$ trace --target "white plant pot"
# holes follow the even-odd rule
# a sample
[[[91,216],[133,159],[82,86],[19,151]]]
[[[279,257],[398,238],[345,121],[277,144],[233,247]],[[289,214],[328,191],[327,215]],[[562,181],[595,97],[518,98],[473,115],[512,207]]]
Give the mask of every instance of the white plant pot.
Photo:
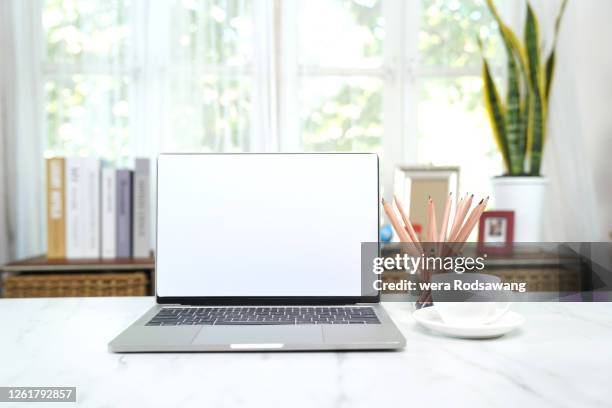
[[[543,222],[544,204],[548,183],[547,179],[543,177],[513,177],[506,176],[502,177],[496,177],[492,179],[494,197],[496,210],[509,210],[514,211],[514,242],[541,242],[543,239]]]

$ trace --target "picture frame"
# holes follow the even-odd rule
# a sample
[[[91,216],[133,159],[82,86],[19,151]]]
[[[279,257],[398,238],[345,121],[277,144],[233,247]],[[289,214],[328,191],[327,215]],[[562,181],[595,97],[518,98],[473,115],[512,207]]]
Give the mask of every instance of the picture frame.
[[[485,211],[482,215],[479,221],[478,234],[478,251],[495,254],[509,254],[512,252],[514,235],[514,211]]]
[[[456,197],[459,191],[459,167],[451,166],[442,167],[427,165],[401,165],[395,168],[393,192],[401,201],[420,239],[422,239],[420,231],[424,231],[427,224],[427,207],[426,204],[430,196],[436,203],[445,203],[450,192]],[[439,206],[435,208],[436,219],[443,219],[444,206]]]

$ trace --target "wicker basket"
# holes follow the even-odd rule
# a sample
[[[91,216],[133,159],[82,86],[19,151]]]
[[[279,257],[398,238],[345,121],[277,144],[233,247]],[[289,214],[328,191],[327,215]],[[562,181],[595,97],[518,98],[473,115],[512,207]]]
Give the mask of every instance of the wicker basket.
[[[7,277],[4,283],[4,297],[9,298],[56,297],[87,297],[110,296],[145,296],[147,291],[148,279],[144,272],[127,272],[125,273],[99,273],[77,274],[73,273],[59,274],[26,274]]]
[[[531,269],[515,268],[501,269],[490,269],[486,273],[500,277],[503,282],[514,282],[518,283],[525,282],[527,292],[581,292],[580,274],[577,270],[553,268],[543,268]]]

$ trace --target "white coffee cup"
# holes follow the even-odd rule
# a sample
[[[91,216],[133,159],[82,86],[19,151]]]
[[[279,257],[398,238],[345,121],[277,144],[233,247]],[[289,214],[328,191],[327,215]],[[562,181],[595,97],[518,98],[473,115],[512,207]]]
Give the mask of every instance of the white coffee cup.
[[[463,291],[457,290],[449,292],[440,292],[432,291],[432,297],[435,308],[443,321],[449,325],[472,326],[476,326],[490,324],[498,320],[508,312],[510,307],[510,302],[498,302],[496,295],[484,292],[474,291]],[[456,279],[460,279],[465,282],[474,281],[496,283],[501,282],[500,278],[492,275],[475,273],[465,274],[448,273],[433,276],[431,281],[440,282],[451,282]],[[465,301],[452,301],[458,299],[473,299]],[[481,301],[484,299],[489,299],[492,301]]]
[[[506,302],[440,302],[434,304],[436,309],[442,320],[446,323],[451,325],[472,326],[476,326],[490,324],[498,320],[509,311],[510,304]]]

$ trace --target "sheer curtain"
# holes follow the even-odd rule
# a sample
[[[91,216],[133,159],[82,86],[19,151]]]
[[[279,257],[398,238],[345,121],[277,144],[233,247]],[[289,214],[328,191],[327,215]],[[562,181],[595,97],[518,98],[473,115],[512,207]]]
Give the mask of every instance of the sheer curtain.
[[[110,57],[112,67],[123,69],[117,77],[126,78],[127,104],[123,93],[118,108],[110,93],[100,93],[106,106],[104,111],[84,96],[83,109],[88,112],[81,120],[60,117],[59,125],[68,122],[84,135],[89,135],[92,121],[107,122],[95,139],[83,139],[83,146],[111,145],[110,127],[119,128],[116,115],[121,114],[121,135],[129,133],[129,141],[120,147],[126,156],[154,156],[161,151],[261,151],[296,150],[301,147],[300,140],[298,102],[287,97],[298,73],[288,70],[297,51],[286,46],[290,29],[279,24],[289,13],[291,3],[280,0],[162,1],[132,0],[125,24],[131,24],[131,38],[126,56],[120,64]],[[548,144],[545,153],[543,172],[551,181],[547,231],[549,240],[607,240],[612,226],[609,154],[612,148],[612,116],[607,111],[612,93],[612,50],[605,46],[605,39],[612,37],[612,29],[604,17],[612,13],[612,3],[608,0],[570,1],[559,41],[556,81],[551,100]],[[46,71],[41,68],[42,54],[41,0],[0,0],[0,51],[1,55],[0,122],[0,263],[7,258],[41,254],[45,248],[44,181],[43,157],[45,141],[43,130],[49,119],[45,120],[43,80],[60,83],[61,69],[70,66],[73,71],[84,68],[61,59],[45,61]],[[541,20],[543,34],[549,39],[560,0],[531,0]],[[390,138],[387,132],[384,143],[387,157],[410,140],[404,136]],[[399,111],[384,119],[401,129],[408,116]],[[522,17],[521,2],[511,1],[510,17]],[[105,73],[84,74],[82,81],[101,76],[115,77],[116,69]],[[396,23],[416,24],[398,15]],[[59,144],[57,154],[74,154],[62,151],[66,146]],[[294,24],[296,19],[288,19],[285,24]],[[56,71],[47,70],[56,63]],[[292,116],[295,124],[286,123]],[[398,123],[388,121],[395,116]]]
[[[168,131],[161,137],[160,146],[161,151],[247,151],[251,149],[252,131],[254,124],[251,115],[255,90],[253,81],[255,48],[254,15],[258,2],[239,0],[229,0],[225,2],[177,2],[148,2],[150,15],[159,15],[161,8],[166,10],[163,16],[166,20],[160,27],[156,26],[148,39],[147,51],[159,57],[158,62],[167,88],[164,117]],[[153,48],[157,43],[156,37],[170,45],[163,54]],[[169,3],[164,6],[158,3]]]
[[[10,237],[8,205],[8,177],[7,173],[8,167],[7,136],[8,132],[7,121],[7,111],[6,106],[8,97],[7,92],[6,79],[9,75],[8,70],[9,66],[8,62],[9,52],[11,25],[11,20],[9,17],[9,4],[6,2],[0,2],[0,61],[3,61],[0,65],[0,265],[6,262],[10,259],[9,241]]]
[[[36,24],[40,19],[40,3],[36,0],[9,0],[0,2],[0,15],[2,19],[0,39],[0,47],[2,54],[1,100],[2,108],[0,133],[1,148],[0,192],[2,216],[0,223],[0,255],[7,258],[37,255],[44,251],[44,208],[41,208],[43,178],[41,129],[43,121],[40,104],[41,96],[40,56],[39,52],[40,24]]]
[[[130,88],[130,135],[132,156],[147,156],[153,158],[160,152],[203,152],[276,151],[277,126],[276,121],[273,52],[274,47],[272,9],[268,0],[186,1],[172,1],[154,2],[139,0],[134,3],[132,18],[134,60],[137,68],[136,83]],[[155,182],[153,173],[151,190],[155,195]],[[154,219],[150,230],[155,231]],[[153,212],[155,200],[151,200]],[[253,24],[256,17],[259,24]]]
[[[10,234],[8,221],[9,217],[7,204],[8,202],[6,168],[7,159],[6,142],[6,133],[5,125],[6,121],[5,116],[5,101],[3,97],[0,100],[0,266],[11,259],[9,245],[9,240]]]
[[[277,149],[277,121],[275,101],[273,16],[270,0],[178,1],[155,2],[140,0],[125,3],[121,20],[114,21],[113,2],[90,11],[79,2],[65,6],[82,17],[76,22],[64,17],[62,8],[53,15],[40,16],[46,3],[39,0],[0,0],[2,69],[2,90],[0,197],[0,261],[8,257],[9,249],[13,259],[36,255],[45,252],[44,155],[97,155],[102,158],[113,158],[118,165],[129,165],[132,157],[154,157],[162,151],[268,151]],[[47,35],[61,40],[53,43],[53,51],[45,49]],[[97,47],[101,35],[109,37],[107,47]],[[80,35],[71,35],[65,27],[80,29]],[[81,50],[78,59],[70,48],[74,46]],[[119,34],[129,41],[112,40]],[[263,22],[255,28],[255,16]],[[78,107],[72,101],[77,97],[81,101]]]
[[[612,177],[609,164],[610,142],[612,138],[612,121],[609,114],[609,105],[612,98],[612,49],[604,44],[612,35],[612,30],[606,16],[612,15],[612,3],[606,0],[573,1],[569,0],[558,43],[555,81],[549,107],[549,126],[542,171],[550,179],[549,210],[546,228],[548,239],[558,241],[607,241],[610,228],[610,188]],[[550,40],[559,1],[538,0],[534,5],[542,20],[542,33]]]

